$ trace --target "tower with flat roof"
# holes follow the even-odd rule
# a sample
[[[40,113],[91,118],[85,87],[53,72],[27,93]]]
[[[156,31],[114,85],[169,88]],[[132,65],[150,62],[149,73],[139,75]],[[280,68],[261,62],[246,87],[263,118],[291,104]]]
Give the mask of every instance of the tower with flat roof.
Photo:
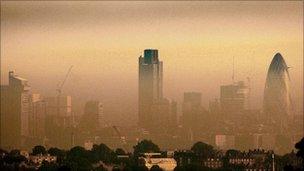
[[[9,73],[9,85],[1,85],[1,147],[6,149],[19,148],[23,148],[29,135],[29,123],[30,101],[29,103],[30,93],[29,95],[30,87],[26,79],[24,79],[18,76],[11,70]]]
[[[144,57],[140,56],[139,59],[139,105],[138,103],[139,126],[143,128],[149,128],[150,126],[153,118],[151,109],[153,105],[154,104],[161,100],[163,96],[162,87],[163,89],[163,65],[162,61],[159,60],[158,55],[158,50],[154,49],[147,49],[145,50],[144,51]]]

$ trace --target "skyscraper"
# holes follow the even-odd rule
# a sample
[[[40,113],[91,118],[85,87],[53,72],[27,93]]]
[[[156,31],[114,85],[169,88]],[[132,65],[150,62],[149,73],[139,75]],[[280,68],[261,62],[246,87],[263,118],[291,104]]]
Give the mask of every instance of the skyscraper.
[[[264,93],[263,111],[266,116],[266,118],[270,123],[279,127],[281,131],[286,128],[287,124],[287,120],[292,117],[292,105],[290,91],[290,80],[288,71],[288,67],[284,59],[280,53],[277,53],[272,60],[268,70],[265,86]]]
[[[98,101],[87,101],[85,105],[84,114],[82,117],[80,126],[84,131],[92,133],[96,132],[96,131],[104,126],[104,122],[103,109],[102,103]]]
[[[228,85],[225,85],[221,86],[220,91],[220,99],[221,109],[224,114],[229,117],[231,114],[240,112],[246,109],[248,109],[249,103],[249,88],[245,84],[243,81],[239,81],[239,82]]]
[[[45,132],[46,112],[46,103],[43,98],[40,94],[31,94],[30,99],[30,106],[29,125],[29,136],[33,139],[32,143],[37,144],[42,144],[45,137]]]
[[[72,125],[72,97],[70,96],[60,96],[59,98],[57,97],[47,97],[46,96],[45,101],[47,104],[47,108],[46,110],[47,114],[47,118],[59,126],[64,127],[68,127]],[[59,113],[58,111],[59,108]]]
[[[201,93],[197,92],[185,92],[184,95],[184,97],[182,111],[183,115],[182,116],[182,123],[184,127],[189,128],[193,128],[196,124],[197,122],[200,118],[202,114],[202,108],[201,103],[202,97]]]
[[[71,142],[69,138],[66,138],[71,136],[71,132],[67,131],[67,130],[72,128],[73,126],[72,104],[72,100],[71,96],[62,95],[59,97],[48,97],[44,98],[44,99],[46,103],[46,117],[45,117],[47,121],[45,124],[46,129],[45,131],[47,140],[48,138],[48,143],[53,146],[57,146],[61,148],[69,148],[71,144],[70,142]]]
[[[163,84],[162,86],[163,78],[163,66],[162,61],[159,61],[158,56],[158,50],[154,49],[147,49],[145,50],[144,51],[144,57],[140,56],[139,59],[139,115],[139,126],[143,127],[144,128],[149,128],[151,124],[153,116],[152,115],[151,109],[154,103],[156,103],[162,99],[162,92]]]
[[[1,85],[1,147],[6,149],[17,148],[21,148],[25,146],[26,139],[28,138],[29,132],[28,117],[29,119],[29,110],[30,106],[29,101],[30,96],[29,93],[30,87],[27,82],[27,80],[17,76],[13,71],[9,71],[9,85]]]

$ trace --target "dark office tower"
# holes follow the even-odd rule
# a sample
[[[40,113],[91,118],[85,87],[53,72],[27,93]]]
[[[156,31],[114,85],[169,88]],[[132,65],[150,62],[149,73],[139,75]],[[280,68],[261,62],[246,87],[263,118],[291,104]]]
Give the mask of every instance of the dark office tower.
[[[158,50],[152,49],[147,49],[145,50],[144,51],[144,57],[140,56],[139,59],[139,126],[143,128],[149,129],[153,124],[151,126],[152,118],[153,118],[151,110],[152,106],[154,103],[158,103],[162,98],[162,88],[163,70],[163,66],[161,61],[159,61],[158,56]]]
[[[290,80],[288,71],[288,67],[280,53],[277,53],[272,60],[268,70],[265,87],[264,92],[264,96],[263,111],[268,121],[272,124],[277,126],[280,131],[286,129],[287,124],[287,120],[292,117],[292,110],[290,90]]]
[[[1,147],[6,149],[19,148],[24,148],[26,140],[29,134],[29,127],[28,123],[29,111],[30,104],[29,103],[29,92],[30,88],[27,83],[27,80],[21,78],[14,74],[11,70],[9,73],[9,85],[1,85]]]

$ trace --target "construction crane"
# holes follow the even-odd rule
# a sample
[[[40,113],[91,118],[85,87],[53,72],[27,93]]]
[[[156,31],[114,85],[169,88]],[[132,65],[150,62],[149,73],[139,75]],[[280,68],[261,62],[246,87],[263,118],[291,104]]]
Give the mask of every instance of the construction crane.
[[[56,90],[59,96],[61,95],[62,89],[69,75],[70,74],[73,67],[73,66],[73,65],[69,67],[71,68],[69,68],[67,73],[66,74],[64,79],[61,84],[58,84],[58,86]]]
[[[126,152],[127,152],[127,150],[126,145],[127,145],[125,136],[122,136],[120,132],[116,126],[112,126],[112,127],[115,131],[119,137],[121,141],[123,150]]]
[[[61,84],[59,82],[57,89],[56,88],[57,94],[57,118],[61,117],[60,116],[60,99],[63,87],[69,75],[70,74],[73,67],[73,64],[68,70],[68,72],[66,74],[64,79]]]

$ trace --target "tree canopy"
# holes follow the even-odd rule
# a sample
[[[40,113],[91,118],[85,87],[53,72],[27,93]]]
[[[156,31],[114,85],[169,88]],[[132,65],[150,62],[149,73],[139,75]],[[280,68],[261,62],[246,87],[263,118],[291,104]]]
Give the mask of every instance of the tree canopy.
[[[302,158],[303,165],[304,167],[304,139],[303,137],[300,141],[295,144],[295,148],[298,150],[296,154],[298,157]]]
[[[143,140],[139,142],[138,142],[136,146],[133,147],[134,151],[134,155],[139,155],[141,153],[157,152],[160,152],[160,148],[150,140]]]
[[[98,145],[93,145],[93,147],[91,151],[91,157],[92,161],[98,162],[96,161],[102,161],[106,163],[111,162],[109,161],[114,161],[116,157],[116,156],[113,150],[112,150],[107,146],[105,144],[102,144]]]
[[[38,154],[42,155],[45,155],[47,152],[44,146],[39,145],[35,146],[32,150],[32,154],[35,155],[40,155]]]
[[[215,154],[215,150],[214,150],[213,146],[210,145],[202,142],[198,142],[194,144],[191,149],[195,154],[203,158],[205,158],[213,156]]]
[[[119,148],[118,147],[115,151],[115,154],[118,155],[125,155],[126,153],[123,149]]]

